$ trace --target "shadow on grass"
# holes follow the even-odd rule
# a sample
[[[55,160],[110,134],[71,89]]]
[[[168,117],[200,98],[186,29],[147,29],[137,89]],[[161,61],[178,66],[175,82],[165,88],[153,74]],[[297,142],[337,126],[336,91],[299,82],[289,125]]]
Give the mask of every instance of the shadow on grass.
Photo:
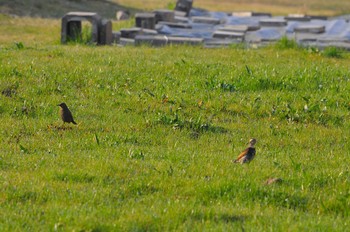
[[[279,191],[270,191],[258,189],[247,194],[247,198],[260,203],[261,204],[269,205],[273,205],[277,207],[281,207],[290,209],[306,211],[308,203],[308,198],[295,194],[289,194],[285,192]]]
[[[58,126],[58,125],[51,124],[46,127],[50,130],[56,130],[61,131],[72,130],[73,128],[73,127],[66,125],[68,126],[62,125]]]
[[[190,218],[197,221],[201,221],[212,220],[218,223],[221,222],[228,223],[239,222],[243,222],[246,218],[246,216],[230,214],[226,213],[212,214],[211,213],[207,214],[203,212],[199,212],[191,215]]]

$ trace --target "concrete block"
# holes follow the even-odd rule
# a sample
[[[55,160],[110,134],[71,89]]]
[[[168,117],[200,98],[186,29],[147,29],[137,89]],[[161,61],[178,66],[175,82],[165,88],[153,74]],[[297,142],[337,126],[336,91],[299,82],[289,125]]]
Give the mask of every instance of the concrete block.
[[[101,22],[101,24],[99,30],[99,35],[98,44],[103,45],[109,45],[113,43],[112,25],[111,21],[109,20],[103,19]]]
[[[241,17],[270,17],[273,16],[269,13],[259,12],[255,12],[249,11],[245,12],[241,11],[243,12],[234,12],[233,11],[232,16]]]
[[[188,23],[189,22],[189,18],[187,17],[175,16],[174,21],[180,23]]]
[[[316,15],[310,15],[308,16],[312,19],[310,20],[328,20],[328,16]]]
[[[259,25],[262,27],[283,27],[287,26],[287,21],[285,19],[279,18],[268,18],[264,19],[260,19],[259,21]]]
[[[236,40],[224,39],[209,39],[211,40],[206,40],[203,47],[210,48],[227,47],[235,45],[241,44],[241,41]]]
[[[118,32],[113,31],[112,34],[112,40],[113,42],[112,43],[118,44],[120,42],[121,34],[118,30]]]
[[[292,21],[307,22],[311,20],[311,17],[303,14],[290,14],[287,16],[283,18],[288,21]]]
[[[237,32],[221,31],[219,30],[214,32],[212,37],[214,38],[227,39],[236,39],[242,41],[244,40],[244,35],[246,34],[241,32]]]
[[[166,25],[173,28],[178,28],[191,29],[192,27],[193,26],[187,23],[183,23],[171,22],[165,22],[161,21],[157,23],[159,24],[157,25]]]
[[[323,25],[300,25],[294,28],[294,32],[303,33],[308,33],[315,34],[324,33],[325,31],[325,26]]]
[[[79,35],[80,37],[82,32],[81,29],[81,21],[88,21],[92,24],[91,41],[93,43],[98,43],[99,39],[99,26],[100,28],[102,18],[96,13],[92,12],[70,12],[68,13],[62,17],[61,28],[61,43],[65,43],[70,39],[78,39]]]
[[[155,21],[156,23],[155,14],[153,13],[138,13],[135,15],[136,27],[137,27],[149,29],[155,29]]]
[[[220,19],[210,17],[194,16],[196,17],[192,17],[191,19],[193,23],[197,23],[210,24],[217,25],[215,24],[220,24]]]
[[[199,45],[203,44],[204,39],[200,38],[195,38],[179,37],[160,35],[153,36],[147,35],[137,35],[135,39],[135,45],[139,45],[146,44],[153,46],[163,46],[173,44],[182,44],[195,45]]]
[[[133,46],[135,45],[135,41],[134,39],[126,38],[120,38],[119,43],[119,45],[126,46]]]
[[[159,21],[171,22],[175,22],[175,12],[171,10],[161,9],[160,10],[156,10],[152,12],[155,14],[155,21],[156,25]]]
[[[239,32],[243,33],[249,31],[255,31],[260,29],[260,27],[259,26],[249,25],[223,25],[225,26],[218,27],[218,30],[224,31],[235,32]]]
[[[126,38],[133,39],[138,35],[156,35],[159,33],[155,30],[147,29],[136,27],[132,28],[122,29],[120,30],[121,36],[122,38]]]

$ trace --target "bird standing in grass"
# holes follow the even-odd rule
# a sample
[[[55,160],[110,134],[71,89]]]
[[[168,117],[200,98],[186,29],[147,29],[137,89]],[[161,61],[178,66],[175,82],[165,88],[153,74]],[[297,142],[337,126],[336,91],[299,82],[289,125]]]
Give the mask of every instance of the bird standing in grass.
[[[248,163],[254,159],[256,152],[254,145],[255,145],[257,141],[255,138],[251,138],[249,142],[249,147],[244,150],[238,157],[235,161],[234,159],[234,163],[239,163],[243,164],[244,163]]]
[[[74,120],[71,112],[68,108],[66,104],[64,103],[62,103],[58,105],[60,108],[60,115],[63,122],[64,123],[70,123],[77,124]]]

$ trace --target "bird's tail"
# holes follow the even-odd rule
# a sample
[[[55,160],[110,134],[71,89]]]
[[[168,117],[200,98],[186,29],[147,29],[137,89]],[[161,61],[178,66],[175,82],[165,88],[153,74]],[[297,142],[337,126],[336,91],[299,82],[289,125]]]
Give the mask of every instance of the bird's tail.
[[[72,123],[76,125],[77,124],[73,119]]]

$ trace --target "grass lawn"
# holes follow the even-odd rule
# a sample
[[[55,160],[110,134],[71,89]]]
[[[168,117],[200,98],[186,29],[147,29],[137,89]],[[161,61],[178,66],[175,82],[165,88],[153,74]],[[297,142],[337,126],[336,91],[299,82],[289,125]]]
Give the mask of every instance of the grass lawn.
[[[140,47],[93,46],[73,44],[63,46],[59,44],[60,22],[56,20],[17,18],[0,16],[0,122],[2,126],[0,132],[0,231],[252,231],[347,231],[350,221],[349,123],[350,103],[350,57],[348,53],[333,49],[322,51],[298,48],[283,41],[276,45],[254,50],[235,47],[220,49],[205,49],[200,47],[178,46],[158,48]],[[232,163],[252,136],[258,140],[256,158],[249,165],[238,165]],[[58,105],[65,101],[70,108],[78,125],[63,125],[58,115]],[[264,185],[265,181],[272,177],[283,178],[280,184]]]

